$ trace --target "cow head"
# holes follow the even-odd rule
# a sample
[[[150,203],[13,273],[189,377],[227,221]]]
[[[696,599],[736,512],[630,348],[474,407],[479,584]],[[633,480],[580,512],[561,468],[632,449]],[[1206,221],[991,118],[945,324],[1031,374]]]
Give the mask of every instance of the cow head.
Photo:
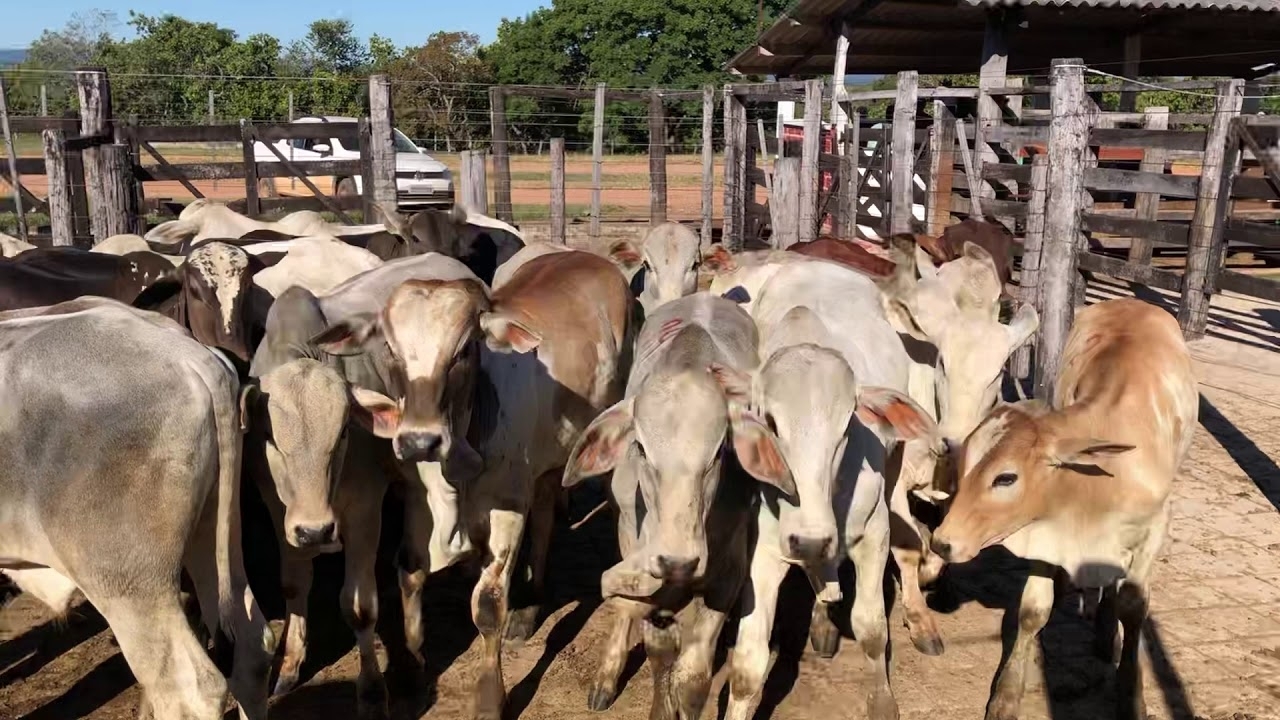
[[[703,258],[698,235],[680,223],[668,222],[659,225],[649,232],[640,248],[629,242],[620,242],[610,249],[610,258],[632,278],[633,288],[645,312],[649,313],[664,303],[697,292],[698,270]]]
[[[1096,518],[1109,511],[1105,504],[1107,485],[1115,485],[1108,469],[1111,460],[1135,449],[1131,446],[1065,433],[1060,424],[1038,400],[1000,406],[983,421],[965,443],[961,454],[962,474],[948,514],[933,536],[933,549],[948,562],[963,562],[974,558],[983,548],[998,544],[1022,529],[1062,523],[1062,537],[1066,539],[1086,530],[1079,525],[1080,518]]]
[[[701,578],[708,565],[707,520],[721,483],[723,453],[731,447],[741,467],[750,475],[792,497],[796,493],[791,474],[779,450],[776,437],[740,398],[728,398],[707,368],[652,378],[637,394],[613,406],[589,425],[571,452],[564,473],[564,486],[573,486],[583,478],[608,472],[627,473],[637,482],[647,510],[641,534],[645,542],[640,556],[628,559],[633,569],[626,585],[655,591],[664,584],[681,585]]]
[[[937,348],[936,393],[940,435],[954,451],[997,401],[1004,364],[1013,352],[1030,338],[1038,326],[1038,314],[1030,304],[1021,304],[1008,325],[999,322],[1001,283],[990,254],[972,243],[966,244],[962,258],[935,268],[925,253],[917,252],[916,259],[921,279],[907,290],[898,285],[886,292],[886,307],[896,326]]]
[[[191,252],[184,266],[184,291],[183,299],[188,326],[195,338],[204,344],[225,349],[244,361],[250,360],[250,347],[248,314],[249,296],[252,285],[252,271],[249,255],[242,249],[222,242],[211,242]]]
[[[479,357],[481,321],[489,318],[490,303],[484,286],[475,280],[410,280],[393,291],[382,311],[376,315],[362,315],[340,320],[311,340],[326,353],[348,355],[362,352],[371,343],[385,342],[395,360],[406,395],[396,400],[367,389],[354,388],[356,418],[377,436],[392,439],[397,458],[418,462],[443,462],[463,476],[478,471],[479,456],[466,440]],[[526,339],[520,330],[510,326],[511,334]]]
[[[285,506],[284,533],[286,541],[294,547],[335,550],[340,532],[332,505],[345,456],[349,399],[347,385],[337,371],[316,360],[300,357],[265,373],[257,385],[248,385],[242,399],[243,411],[254,440],[262,443],[269,473],[281,502]]]
[[[786,560],[813,568],[835,559],[838,547],[838,526],[832,503],[838,474],[856,478],[869,451],[886,442],[932,436],[936,429],[928,414],[903,393],[885,388],[858,385],[853,370],[838,351],[809,342],[783,346],[771,354],[752,377],[720,366],[715,373],[730,395],[750,398],[769,429],[777,434],[784,457],[794,476],[798,502],[779,502],[779,551]],[[796,309],[810,318],[784,317],[784,323],[820,322],[805,309]]]
[[[393,257],[434,252],[458,259],[487,284],[492,284],[496,269],[524,247],[523,237],[515,227],[493,218],[475,213],[459,203],[449,210],[428,209],[410,214],[379,208],[387,231],[402,241],[404,250]]]

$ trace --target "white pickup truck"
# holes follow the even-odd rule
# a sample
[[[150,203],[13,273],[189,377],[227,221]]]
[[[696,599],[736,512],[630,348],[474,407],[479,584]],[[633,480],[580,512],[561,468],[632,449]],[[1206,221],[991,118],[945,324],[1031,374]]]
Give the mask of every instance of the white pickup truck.
[[[455,199],[451,173],[444,164],[430,156],[399,130],[393,128],[393,140],[396,151],[396,181],[398,206],[403,209],[451,205]],[[274,145],[291,162],[303,163],[320,160],[360,160],[359,150],[350,139],[345,143],[338,137],[324,139],[298,139],[277,141]],[[351,196],[363,194],[362,179],[359,174],[351,176],[338,176],[331,179],[332,186],[322,178],[310,178],[322,192],[327,190],[338,196]],[[291,183],[287,177],[263,181],[273,182],[277,194],[311,194],[301,183]],[[307,116],[296,119],[295,123],[356,123],[357,118],[336,116]],[[263,142],[257,142],[254,149],[255,159],[260,163],[280,161]]]

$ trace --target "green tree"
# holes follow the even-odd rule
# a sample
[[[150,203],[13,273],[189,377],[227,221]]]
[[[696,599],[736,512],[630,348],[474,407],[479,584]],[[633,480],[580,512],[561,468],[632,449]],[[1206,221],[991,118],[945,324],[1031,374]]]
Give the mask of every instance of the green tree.
[[[421,47],[407,49],[403,56],[390,65],[389,72],[396,85],[394,101],[397,123],[402,130],[420,137],[427,136],[444,139],[447,151],[453,152],[456,142],[467,146],[477,137],[488,137],[487,102],[487,85],[491,79],[490,67],[478,56],[479,39],[475,34],[464,32],[438,32],[431,35]]]
[[[73,14],[64,27],[58,30],[46,30],[33,42],[19,71],[9,80],[9,100],[14,112],[20,114],[36,114],[39,110],[39,87],[46,86],[49,113],[59,115],[75,110],[77,105],[75,88],[70,71],[94,62],[102,46],[109,41],[110,33],[120,25],[115,12],[100,10],[89,10]]]

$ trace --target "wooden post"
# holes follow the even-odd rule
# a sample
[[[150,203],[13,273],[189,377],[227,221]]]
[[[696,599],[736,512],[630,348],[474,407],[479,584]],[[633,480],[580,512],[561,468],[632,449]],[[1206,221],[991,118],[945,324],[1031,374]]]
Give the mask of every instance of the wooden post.
[[[74,225],[67,160],[64,150],[65,144],[65,135],[63,131],[55,129],[46,129],[42,132],[43,150],[48,190],[48,201],[52,235],[52,246],[71,246],[74,242]]]
[[[772,228],[771,245],[774,249],[784,250],[802,240],[803,234],[804,210],[802,196],[803,183],[808,182],[802,171],[803,159],[794,157],[779,157],[774,164],[774,190],[769,203]]]
[[[495,179],[495,210],[497,218],[509,223],[514,221],[512,202],[512,185],[510,165],[508,133],[505,109],[506,88],[500,86],[490,87],[489,94],[491,113],[491,132]]]
[[[604,133],[604,121],[607,85],[602,82],[596,85],[593,113],[593,159],[591,205],[590,216],[590,237],[594,240],[599,238],[601,230],[601,207],[603,175]]]
[[[1157,220],[1160,200],[1159,193],[1137,193],[1135,204],[1135,215],[1136,219]],[[1132,237],[1127,260],[1131,263],[1146,265],[1151,262],[1153,247],[1151,239],[1142,237]],[[1166,151],[1155,147],[1145,149],[1140,167],[1140,172],[1164,174]],[[1149,107],[1145,110],[1144,127],[1149,130],[1164,130],[1168,129],[1169,107]]]
[[[463,206],[475,212],[487,215],[489,210],[486,171],[486,153],[482,150],[463,151],[460,155],[461,164],[460,183],[460,198]]]
[[[656,88],[650,91],[648,120],[649,138],[648,152],[649,156],[650,188],[650,224],[655,225],[667,221],[667,184],[666,163],[665,110],[662,96]]]
[[[374,74],[369,80],[370,133],[369,146],[371,178],[366,178],[366,183],[371,186],[372,193],[369,197],[372,205],[377,207],[386,218],[397,209],[396,158],[393,137],[394,118],[389,79],[385,74]]]
[[[1218,214],[1225,155],[1229,139],[1236,140],[1231,135],[1231,120],[1239,115],[1243,100],[1243,79],[1218,81],[1216,107],[1207,132],[1196,203],[1190,227],[1189,244],[1178,316],[1179,323],[1186,337],[1192,339],[1202,337],[1206,330],[1213,288],[1209,284],[1212,260],[1222,252],[1213,246],[1216,234],[1220,246],[1222,233],[1215,233],[1216,226],[1227,221],[1225,215],[1230,202],[1227,196],[1221,203],[1224,214]],[[1238,162],[1238,153],[1232,163]]]
[[[702,188],[701,203],[702,219],[700,243],[704,249],[712,245],[713,233],[714,191],[714,150],[713,143],[715,100],[714,87],[706,84],[703,88],[702,147]]]
[[[1042,153],[1032,157],[1029,205],[1026,223],[1026,232],[1019,276],[1019,300],[1040,309],[1040,274],[1044,238],[1048,164],[1048,156]],[[1031,356],[1031,344],[1025,344],[1015,352],[1013,363],[1014,378],[1026,378],[1032,376]]]
[[[288,122],[293,123],[295,118],[295,107],[294,102],[295,100],[293,91],[288,91]],[[294,148],[292,143],[289,144],[289,158],[291,162],[294,161]],[[290,190],[296,190],[296,178],[291,176],[290,179]],[[364,222],[369,223],[370,214],[366,214]],[[362,148],[362,162],[364,158],[365,151]],[[361,182],[368,181],[367,176]],[[368,207],[364,211],[368,213]],[[273,187],[275,181],[273,179]]]
[[[136,232],[134,225],[137,214],[132,161],[127,144],[112,143],[101,146],[102,178],[103,187],[99,196],[106,202],[92,209],[95,225],[102,229],[102,236],[95,235],[95,245],[110,236]]]
[[[999,158],[987,141],[990,129],[1002,124],[1002,113],[1000,105],[990,93],[990,89],[1007,85],[1008,39],[1012,16],[1006,7],[987,11],[979,81],[978,118],[974,133],[974,158],[979,184],[971,187],[970,192],[983,198],[995,198],[994,189],[982,181],[982,165],[989,163],[999,163]]]
[[[951,201],[955,161],[956,129],[954,118],[942,100],[935,100],[933,118],[930,130],[930,170],[928,182],[928,215],[927,232],[934,236],[940,235],[950,223]]]
[[[8,164],[8,177],[11,184],[12,195],[17,219],[17,231],[20,239],[27,242],[28,236],[28,231],[23,203],[21,181],[17,166],[17,155],[10,127],[7,103],[7,94],[3,78],[0,75],[0,132],[3,136]]]
[[[830,121],[835,141],[833,151],[839,155],[839,140],[848,123],[848,118],[841,105],[847,93],[845,85],[850,28],[849,23],[841,23],[840,32],[836,39],[836,49],[832,79],[833,90],[831,100]]]
[[[892,143],[890,149],[892,156],[890,183],[890,233],[911,233],[913,229],[912,209],[914,192],[914,174],[916,109],[918,94],[918,71],[903,71],[898,74],[897,90],[892,127]]]
[[[955,121],[955,129],[970,195],[970,216],[975,219],[982,220],[984,216],[981,206],[981,188],[982,182],[975,166],[963,120],[958,118]]]
[[[1217,292],[1220,274],[1224,269],[1227,245],[1225,237],[1225,229],[1230,220],[1233,206],[1232,193],[1235,179],[1240,176],[1245,146],[1238,134],[1248,132],[1248,128],[1243,126],[1243,120],[1237,118],[1232,120],[1232,127],[1229,131],[1225,155],[1223,160],[1221,178],[1216,210],[1213,216],[1216,220],[1210,240],[1210,248],[1207,271],[1204,286],[1208,292]],[[1244,88],[1247,97],[1249,91],[1249,83],[1245,83]]]
[[[41,83],[39,92],[40,114],[41,117],[48,117],[48,105],[47,86]]]
[[[854,111],[843,137],[844,152],[840,159],[839,191],[838,202],[838,229],[837,236],[845,238],[856,238],[858,234],[857,228],[858,192],[860,181],[858,170],[861,158],[860,137],[860,113]]]
[[[1140,72],[1141,50],[1141,44],[1142,36],[1140,30],[1126,35],[1124,41],[1122,73],[1126,78],[1137,78]],[[1130,91],[1123,91],[1120,93],[1119,106],[1119,112],[1134,112],[1136,105],[1136,92]]]
[[[98,69],[84,69],[76,71],[76,77],[81,117],[81,136],[93,136],[108,137],[112,135],[112,114],[109,82],[105,71]],[[85,148],[82,152],[91,233],[96,243],[114,234],[107,231],[106,220],[110,213],[106,209],[112,203],[106,192],[106,166],[103,162],[102,145]]]
[[[258,169],[254,149],[256,136],[252,123],[246,119],[241,119],[240,124],[246,197],[245,214],[252,218],[256,218],[263,214],[259,195],[259,184]]]
[[[726,85],[724,91],[725,159],[724,203],[725,209],[722,243],[729,252],[741,251],[745,242],[746,188],[746,136],[745,107],[733,91],[733,85]]]
[[[800,242],[812,241],[817,235],[821,222],[818,205],[821,185],[821,176],[819,166],[819,156],[822,148],[823,80],[816,78],[807,81],[805,87],[805,111],[799,189],[798,237]]]
[[[1048,171],[1043,240],[1039,276],[1041,291],[1040,323],[1037,340],[1036,397],[1051,401],[1065,344],[1073,319],[1072,286],[1076,273],[1080,233],[1079,212],[1082,200],[1083,174],[1088,148],[1089,118],[1081,58],[1054,59],[1050,76],[1052,113],[1048,144]]]
[[[550,234],[552,242],[566,245],[565,160],[565,141],[563,137],[551,138],[550,148],[551,164]]]

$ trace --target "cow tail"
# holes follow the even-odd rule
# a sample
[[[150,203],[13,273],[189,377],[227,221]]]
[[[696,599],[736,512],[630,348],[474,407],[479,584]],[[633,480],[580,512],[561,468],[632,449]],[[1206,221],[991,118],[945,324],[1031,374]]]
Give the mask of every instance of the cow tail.
[[[213,394],[213,411],[218,450],[217,499],[215,541],[215,556],[218,590],[218,624],[228,637],[236,642],[234,618],[243,610],[244,597],[236,597],[237,580],[246,588],[241,542],[241,522],[239,497],[242,447],[240,396],[240,382],[227,361],[227,368],[210,389]]]

